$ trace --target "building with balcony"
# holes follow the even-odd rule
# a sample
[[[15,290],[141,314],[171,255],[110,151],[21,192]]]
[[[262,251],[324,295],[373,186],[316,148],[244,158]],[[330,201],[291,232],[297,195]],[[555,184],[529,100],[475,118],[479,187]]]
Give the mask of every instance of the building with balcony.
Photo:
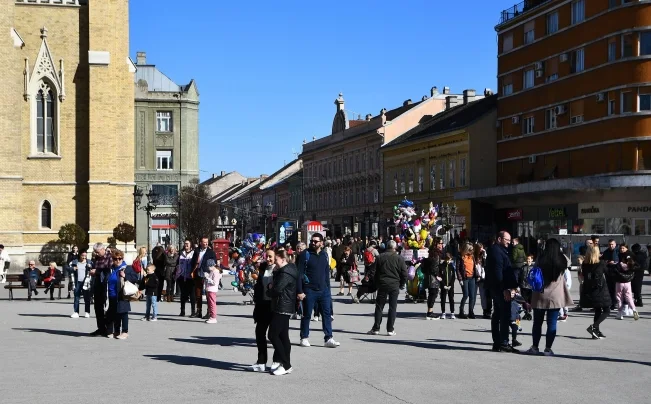
[[[185,85],[177,85],[154,65],[147,63],[145,52],[137,52],[135,82],[135,177],[136,185],[146,191],[150,188],[159,195],[159,204],[156,210],[151,213],[152,219],[149,225],[146,212],[141,210],[136,211],[136,244],[146,245],[148,230],[150,234],[151,247],[158,243],[178,245],[179,237],[174,208],[180,189],[192,180],[197,180],[199,175],[198,149],[199,145],[198,117],[199,107],[199,93],[194,79]]]
[[[316,220],[325,225],[331,235],[336,236],[351,235],[364,237],[382,235],[386,234],[386,218],[381,215],[383,190],[381,146],[416,126],[424,117],[434,115],[446,109],[446,101],[455,105],[461,102],[463,96],[450,94],[450,89],[446,86],[440,94],[437,88],[432,87],[430,97],[425,96],[419,101],[406,100],[401,107],[390,110],[383,108],[377,116],[369,114],[364,119],[350,120],[346,111],[344,99],[341,93],[335,101],[336,108],[331,134],[311,142],[304,142],[301,158],[304,164],[303,189],[305,204],[306,220]]]
[[[498,36],[498,70],[499,92],[497,119],[497,187],[459,192],[456,196],[461,199],[471,199],[491,205],[497,225],[522,236],[575,235],[598,233],[645,237],[651,233],[651,210],[643,208],[651,196],[651,21],[651,2],[644,0],[541,0],[524,2],[503,11],[496,29]],[[627,204],[628,208],[612,210],[605,207],[612,204]]]

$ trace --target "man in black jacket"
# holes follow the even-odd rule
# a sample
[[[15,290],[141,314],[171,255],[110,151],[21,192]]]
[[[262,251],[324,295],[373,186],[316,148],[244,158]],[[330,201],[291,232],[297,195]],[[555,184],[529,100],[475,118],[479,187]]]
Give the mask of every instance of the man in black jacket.
[[[194,252],[191,264],[193,270],[194,290],[196,298],[196,312],[194,305],[191,308],[193,313],[188,317],[193,318],[202,318],[202,296],[205,273],[210,271],[207,262],[210,258],[214,262],[218,261],[214,252],[209,246],[209,241],[208,237],[202,237],[200,245]]]
[[[375,284],[378,288],[376,301],[375,316],[375,320],[373,328],[367,333],[371,335],[378,335],[382,321],[382,313],[388,297],[389,301],[389,310],[387,324],[387,336],[395,336],[394,325],[396,317],[397,303],[400,288],[404,288],[407,278],[407,267],[404,260],[396,251],[397,245],[395,241],[392,240],[387,243],[387,249],[385,253],[380,254],[375,263],[376,267],[374,278]]]
[[[491,321],[491,328],[493,343],[492,350],[496,352],[518,352],[509,343],[509,335],[511,319],[511,309],[510,302],[517,287],[517,283],[508,252],[508,247],[511,241],[511,235],[507,232],[503,231],[498,234],[496,243],[491,246],[488,252],[487,260],[485,270],[485,284],[490,294],[493,303],[494,309]]]

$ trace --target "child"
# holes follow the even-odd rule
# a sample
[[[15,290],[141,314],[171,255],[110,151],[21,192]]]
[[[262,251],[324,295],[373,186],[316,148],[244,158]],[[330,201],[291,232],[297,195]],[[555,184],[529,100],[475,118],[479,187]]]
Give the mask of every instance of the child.
[[[531,302],[532,294],[532,290],[527,280],[529,274],[531,270],[534,266],[533,255],[528,255],[526,258],[526,262],[520,271],[520,275],[519,284],[521,292],[522,297],[529,305]],[[531,310],[525,310],[525,314],[523,317],[524,320],[531,321],[532,319]]]
[[[145,321],[157,321],[157,292],[159,284],[159,280],[155,273],[156,266],[150,263],[146,268],[146,275],[140,282],[140,290],[145,290],[146,300],[146,315],[140,320]]]
[[[635,275],[636,263],[630,256],[625,263],[621,262],[614,268],[614,276],[617,282],[616,285],[616,300],[619,312],[617,317],[619,320],[623,320],[624,314],[625,301],[633,311],[633,316],[636,321],[639,319],[639,314],[636,308],[632,293],[631,282]]]
[[[441,314],[440,319],[442,320],[446,318],[451,319],[455,319],[454,310],[454,286],[456,279],[456,271],[454,261],[450,252],[447,252],[445,256],[445,260],[441,262],[439,269],[439,276],[441,279],[440,283],[441,299]],[[446,315],[445,307],[446,297],[449,301],[450,313]]]
[[[222,276],[221,271],[219,268],[221,266],[219,259],[216,264],[213,259],[208,259],[207,264],[209,271],[205,276],[204,280],[207,300],[208,304],[208,314],[209,318],[205,321],[208,324],[213,324],[217,323],[216,314],[216,295],[219,288],[219,284]]]
[[[521,330],[520,326],[520,322],[521,318],[520,313],[524,310],[531,311],[531,306],[526,301],[522,295],[518,291],[515,295],[511,302],[511,323],[510,325],[512,333],[512,346],[517,347],[522,345],[517,339],[517,333]]]

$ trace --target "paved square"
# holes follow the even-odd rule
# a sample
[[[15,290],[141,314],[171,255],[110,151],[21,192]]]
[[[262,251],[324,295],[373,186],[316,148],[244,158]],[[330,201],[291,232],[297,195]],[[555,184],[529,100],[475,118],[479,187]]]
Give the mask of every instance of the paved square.
[[[566,323],[559,323],[559,334],[554,345],[557,357],[536,357],[489,352],[491,341],[489,320],[424,321],[425,304],[399,303],[395,337],[365,335],[372,325],[373,304],[351,304],[349,298],[336,298],[334,333],[341,346],[336,349],[323,348],[320,323],[312,322],[311,348],[298,347],[299,321],[291,321],[293,374],[280,377],[250,372],[248,368],[257,358],[251,307],[239,305],[245,298],[230,290],[218,293],[218,325],[207,325],[201,321],[178,317],[179,303],[160,303],[160,322],[140,322],[145,308],[144,303],[133,303],[130,318],[130,338],[125,341],[85,336],[95,329],[95,319],[71,319],[72,300],[48,301],[40,293],[36,300],[25,302],[26,290],[15,291],[16,301],[8,302],[6,290],[2,289],[0,338],[2,367],[0,381],[1,403],[67,403],[91,400],[98,403],[153,402],[211,403],[227,401],[234,403],[401,403],[464,402],[509,403],[536,401],[578,403],[647,403],[651,389],[647,376],[651,370],[651,309],[642,308],[640,321],[607,319],[601,327],[608,339],[592,341],[584,329],[591,323],[592,312],[573,313]],[[520,338],[524,348],[531,344],[531,322],[523,322],[523,332]],[[646,277],[643,293],[651,308],[651,277]],[[231,279],[227,275],[223,284],[228,285]],[[457,289],[456,302],[462,298]],[[441,312],[437,301],[435,312]]]

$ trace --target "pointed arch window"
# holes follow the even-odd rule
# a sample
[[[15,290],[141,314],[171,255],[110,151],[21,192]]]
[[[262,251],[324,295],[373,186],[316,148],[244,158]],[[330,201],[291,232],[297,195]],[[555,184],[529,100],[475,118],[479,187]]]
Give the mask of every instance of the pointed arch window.
[[[45,228],[50,229],[52,228],[52,208],[50,202],[46,200],[42,202],[41,209],[41,213],[40,211],[41,217],[41,228]]]
[[[36,121],[37,153],[46,153],[57,154],[55,115],[55,95],[46,83],[42,83],[41,87],[36,96]]]

